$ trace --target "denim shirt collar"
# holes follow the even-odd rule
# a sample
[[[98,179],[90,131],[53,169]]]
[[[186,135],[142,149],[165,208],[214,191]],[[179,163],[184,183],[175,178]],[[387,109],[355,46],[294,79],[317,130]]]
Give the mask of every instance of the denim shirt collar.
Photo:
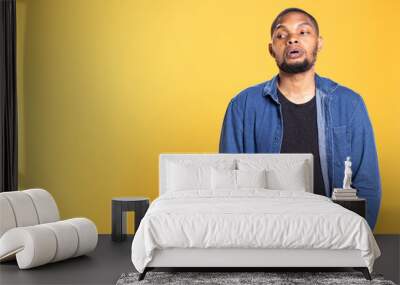
[[[315,73],[314,77],[315,75],[316,88],[326,94],[329,94],[333,92],[336,88],[338,84],[326,78],[324,78]],[[271,80],[267,81],[263,89],[263,96],[267,96],[267,95],[271,96],[274,100],[274,101],[278,102],[277,86],[278,80],[278,74],[276,74]]]

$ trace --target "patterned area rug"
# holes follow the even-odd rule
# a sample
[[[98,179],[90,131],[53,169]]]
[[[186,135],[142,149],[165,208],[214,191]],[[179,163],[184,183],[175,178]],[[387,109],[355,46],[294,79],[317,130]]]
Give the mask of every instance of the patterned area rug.
[[[241,284],[271,284],[275,285],[314,284],[326,284],[331,285],[336,284],[340,285],[355,284],[373,284],[396,285],[394,282],[384,279],[381,274],[371,274],[372,281],[366,280],[361,272],[155,272],[149,271],[144,280],[138,281],[138,273],[123,273],[116,284],[118,285],[151,284],[163,285],[166,284],[178,285],[189,284],[211,284],[215,285],[220,284],[224,285]]]

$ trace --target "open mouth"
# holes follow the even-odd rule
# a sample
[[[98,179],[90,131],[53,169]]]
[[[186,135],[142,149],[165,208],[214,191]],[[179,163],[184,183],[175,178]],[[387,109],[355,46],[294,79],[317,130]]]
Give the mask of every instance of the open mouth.
[[[287,57],[292,59],[301,57],[302,56],[304,52],[300,49],[292,49],[287,52]]]

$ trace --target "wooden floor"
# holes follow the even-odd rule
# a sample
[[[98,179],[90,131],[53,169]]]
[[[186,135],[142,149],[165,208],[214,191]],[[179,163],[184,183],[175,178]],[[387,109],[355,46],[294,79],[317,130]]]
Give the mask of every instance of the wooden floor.
[[[125,272],[135,271],[130,258],[130,252],[132,237],[123,242],[117,243],[111,241],[110,235],[100,235],[98,245],[95,251],[87,256],[83,256],[27,270],[19,270],[15,261],[0,264],[0,285],[17,284],[115,284],[121,274]],[[374,268],[374,272],[384,274],[385,278],[393,281],[399,285],[400,273],[400,235],[377,235],[376,239],[383,255],[376,262]]]

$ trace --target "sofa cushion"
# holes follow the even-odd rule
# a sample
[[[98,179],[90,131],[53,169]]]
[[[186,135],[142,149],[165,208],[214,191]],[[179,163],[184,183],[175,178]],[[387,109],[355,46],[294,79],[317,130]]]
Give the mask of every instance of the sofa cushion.
[[[0,193],[0,216],[2,217],[0,220],[0,237],[8,230],[15,227],[31,226],[33,225],[59,221],[59,212],[55,201],[50,193],[42,189],[28,189],[30,190],[4,192]]]
[[[29,189],[21,192],[30,196],[30,197],[34,203],[35,208],[38,218],[39,224],[48,223],[59,221],[60,217],[57,205],[54,199],[51,194],[47,191],[42,189]]]
[[[91,251],[96,247],[98,239],[97,230],[93,222],[85,218],[76,218],[72,219],[45,224],[23,227],[18,227],[8,230],[0,239],[0,261],[12,259],[16,257],[18,265],[20,269],[27,269],[81,255],[85,254]]]
[[[17,226],[13,210],[9,201],[5,196],[0,194],[0,237],[7,231]]]
[[[29,195],[28,195],[22,191],[12,191],[0,193],[1,196],[7,199],[13,211],[15,222],[17,227],[30,226],[39,224],[39,220],[35,206],[32,200]]]

